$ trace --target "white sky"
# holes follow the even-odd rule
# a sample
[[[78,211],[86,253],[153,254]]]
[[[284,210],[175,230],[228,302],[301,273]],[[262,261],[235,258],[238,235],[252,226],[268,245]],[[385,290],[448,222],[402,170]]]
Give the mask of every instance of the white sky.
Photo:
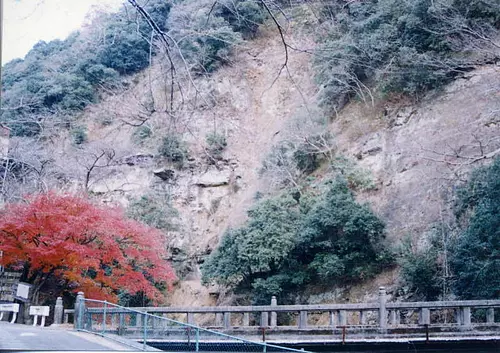
[[[54,39],[64,39],[72,32],[80,28],[84,21],[86,15],[93,6],[98,6],[111,11],[117,9],[126,0],[3,0],[4,6],[4,13],[2,47],[2,65],[15,58],[23,58],[27,53],[38,41],[43,40],[47,42]]]

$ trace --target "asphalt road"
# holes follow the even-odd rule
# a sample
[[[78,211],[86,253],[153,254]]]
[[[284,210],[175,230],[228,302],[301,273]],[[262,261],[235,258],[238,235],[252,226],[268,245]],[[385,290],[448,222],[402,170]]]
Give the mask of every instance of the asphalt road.
[[[134,350],[133,348],[101,337],[86,333],[69,331],[59,328],[43,327],[45,328],[16,324],[12,324],[5,322],[0,322],[0,350],[51,350],[66,351],[70,350],[81,351],[119,351]]]

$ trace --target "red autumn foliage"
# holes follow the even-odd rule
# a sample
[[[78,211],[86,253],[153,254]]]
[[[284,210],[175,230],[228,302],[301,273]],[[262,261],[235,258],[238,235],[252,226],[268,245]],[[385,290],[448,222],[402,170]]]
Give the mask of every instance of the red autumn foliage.
[[[0,260],[0,265],[15,267],[24,271],[23,278],[28,282],[34,285],[35,291],[40,289],[47,280],[56,278],[60,285],[75,292],[83,290],[88,298],[99,299],[116,300],[118,290],[124,290],[132,295],[140,292],[157,303],[163,298],[163,293],[155,287],[154,283],[163,283],[168,289],[175,278],[174,272],[165,259],[166,255],[162,232],[126,218],[120,209],[96,206],[87,198],[50,192],[29,197],[22,203],[8,204],[0,213],[0,251],[4,252]]]

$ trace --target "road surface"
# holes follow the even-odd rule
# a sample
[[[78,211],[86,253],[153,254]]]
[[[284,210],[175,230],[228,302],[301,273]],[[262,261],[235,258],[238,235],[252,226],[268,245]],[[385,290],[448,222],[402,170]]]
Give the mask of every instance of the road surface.
[[[138,350],[125,345],[91,334],[71,331],[60,328],[43,327],[45,328],[16,324],[11,324],[6,322],[0,321],[0,350],[51,350],[66,351],[70,350],[81,351],[113,351]]]

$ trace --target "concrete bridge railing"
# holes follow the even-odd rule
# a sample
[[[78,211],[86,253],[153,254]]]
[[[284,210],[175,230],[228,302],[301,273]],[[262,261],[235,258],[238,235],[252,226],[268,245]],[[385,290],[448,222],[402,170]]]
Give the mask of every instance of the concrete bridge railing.
[[[184,321],[188,324],[230,330],[255,327],[266,328],[280,328],[299,331],[303,330],[350,327],[371,328],[383,331],[387,329],[424,326],[448,326],[467,330],[481,325],[500,329],[500,300],[443,301],[429,302],[387,302],[387,298],[385,288],[381,287],[378,294],[378,301],[374,303],[299,305],[277,305],[276,298],[272,298],[271,305],[263,306],[229,306],[207,307],[141,307],[129,308],[142,312],[164,317],[169,317]],[[108,308],[106,314],[111,318],[110,323],[122,323],[127,314],[123,309],[115,308]],[[90,315],[97,318],[103,315],[103,307],[97,308],[88,307],[86,309]],[[139,315],[133,326],[141,326]]]

